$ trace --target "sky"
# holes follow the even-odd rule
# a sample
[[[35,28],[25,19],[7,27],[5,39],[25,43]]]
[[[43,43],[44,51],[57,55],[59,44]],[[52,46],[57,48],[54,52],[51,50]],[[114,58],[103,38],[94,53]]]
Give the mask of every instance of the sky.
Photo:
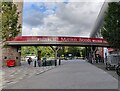
[[[71,2],[68,0],[64,0],[60,2],[24,2],[23,9],[23,24],[22,35],[25,36],[66,36],[85,37],[89,37],[90,34],[93,28],[98,15],[102,6],[103,2],[95,2]]]

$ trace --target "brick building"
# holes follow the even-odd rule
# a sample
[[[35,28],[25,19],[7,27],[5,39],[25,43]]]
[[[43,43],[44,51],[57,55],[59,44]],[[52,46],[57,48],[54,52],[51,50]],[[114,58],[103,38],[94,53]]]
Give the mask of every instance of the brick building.
[[[12,46],[5,48],[2,47],[3,43],[2,45],[2,42],[0,42],[0,66],[6,66],[6,60],[11,60],[9,59],[16,60],[16,65],[20,65],[21,56],[20,55],[19,47],[17,48]],[[13,1],[13,4],[14,2],[17,6],[19,14],[20,12],[19,16],[18,23],[22,25],[22,14],[23,4],[22,0],[21,2],[17,2]],[[21,35],[22,29],[21,30],[21,31],[19,35]]]

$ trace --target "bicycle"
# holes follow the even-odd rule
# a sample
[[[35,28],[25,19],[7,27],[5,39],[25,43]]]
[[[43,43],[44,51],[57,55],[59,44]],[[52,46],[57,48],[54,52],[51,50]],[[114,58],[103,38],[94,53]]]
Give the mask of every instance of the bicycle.
[[[120,75],[120,63],[118,63],[118,65],[116,69],[116,73],[117,73],[119,77]]]

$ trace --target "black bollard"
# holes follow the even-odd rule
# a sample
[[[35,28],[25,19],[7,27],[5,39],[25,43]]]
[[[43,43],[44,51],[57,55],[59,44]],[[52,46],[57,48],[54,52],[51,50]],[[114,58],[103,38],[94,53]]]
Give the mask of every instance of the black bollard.
[[[36,60],[34,63],[34,67],[36,67]]]
[[[59,65],[61,65],[61,60],[59,58]]]
[[[47,63],[45,59],[45,66],[47,66]]]
[[[57,60],[55,60],[55,66],[57,66]]]

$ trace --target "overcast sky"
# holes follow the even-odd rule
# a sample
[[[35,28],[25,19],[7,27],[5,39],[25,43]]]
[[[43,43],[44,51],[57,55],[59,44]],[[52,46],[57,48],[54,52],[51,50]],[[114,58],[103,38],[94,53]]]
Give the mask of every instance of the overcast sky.
[[[69,2],[69,0],[65,0],[64,2],[24,2],[23,11],[23,26],[22,35],[26,35],[28,36],[32,35],[33,36],[74,36],[87,37],[89,36],[91,31],[94,26],[96,19],[102,6],[103,2]]]

